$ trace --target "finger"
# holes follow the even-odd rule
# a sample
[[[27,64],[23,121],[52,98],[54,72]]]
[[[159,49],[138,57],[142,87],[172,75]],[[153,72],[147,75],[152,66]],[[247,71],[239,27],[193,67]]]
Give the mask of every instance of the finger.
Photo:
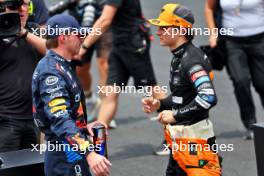
[[[151,117],[150,120],[153,121],[159,121],[159,117],[157,116],[153,116],[155,117]]]
[[[93,173],[97,176],[99,175],[99,173],[96,167],[97,166],[95,166],[91,168]]]
[[[142,104],[147,104],[146,100],[145,99],[145,98],[141,100]]]
[[[162,111],[159,115],[159,120],[162,124],[163,113]]]
[[[98,164],[98,168],[100,175],[105,175],[103,174],[107,171],[104,170],[103,161],[102,161]]]
[[[149,111],[152,109],[148,106],[144,106],[143,109],[144,112]]]
[[[159,101],[157,99],[153,99],[152,104],[153,105],[154,105]]]
[[[169,118],[165,113],[165,116],[163,116],[162,121],[163,124],[165,125],[169,123]]]
[[[144,108],[146,109],[150,109],[152,108],[148,105],[145,105]]]
[[[101,163],[101,169],[103,169],[103,173],[106,175],[109,175],[110,173],[110,171],[108,167],[104,161],[104,159]]]
[[[87,128],[90,135],[91,136],[93,137],[94,135],[92,128],[92,125],[87,125]]]
[[[147,113],[150,113],[152,111],[149,109],[145,109],[146,114]]]
[[[105,128],[105,135],[108,136],[109,134],[108,130],[108,126],[105,122],[99,121],[98,122],[98,123],[103,125]]]
[[[97,122],[101,124],[102,124],[107,130],[108,126],[105,122],[99,121]]]
[[[112,166],[111,162],[107,159],[105,158],[104,157],[104,161],[108,166]]]
[[[98,176],[104,176],[103,173],[102,169],[101,171],[100,163],[99,162],[96,166]]]
[[[143,107],[143,112],[146,113],[150,113],[145,109]]]
[[[145,98],[143,99],[146,104],[147,102],[147,104],[152,102],[154,100],[150,97]]]
[[[151,111],[151,108],[149,107],[144,108],[148,111]]]
[[[109,136],[109,131],[107,127],[105,130],[106,137],[107,136]]]

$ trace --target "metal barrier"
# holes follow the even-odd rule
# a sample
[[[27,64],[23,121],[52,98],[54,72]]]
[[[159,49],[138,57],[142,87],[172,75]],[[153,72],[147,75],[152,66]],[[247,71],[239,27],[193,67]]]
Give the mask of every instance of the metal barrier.
[[[264,176],[264,123],[258,123],[253,126],[254,135],[255,151],[257,163],[258,176]]]
[[[31,149],[27,149],[25,150],[14,151],[12,152],[0,153],[0,175],[3,176],[44,176],[44,154],[40,155],[39,152],[33,151],[29,150]]]

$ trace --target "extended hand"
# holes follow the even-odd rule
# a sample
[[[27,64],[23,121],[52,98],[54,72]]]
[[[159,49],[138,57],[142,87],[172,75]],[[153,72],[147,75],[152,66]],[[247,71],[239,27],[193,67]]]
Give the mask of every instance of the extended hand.
[[[160,108],[160,101],[157,99],[151,98],[153,97],[149,97],[147,98],[143,98],[142,101],[143,107],[143,111],[146,113],[150,113],[156,111]]]
[[[108,129],[107,125],[103,122],[96,120],[98,121],[95,121],[91,123],[87,124],[87,126],[86,126],[88,131],[90,135],[90,136],[94,136],[94,134],[92,128],[97,125],[99,124],[104,126],[106,130],[104,131],[106,131],[106,135],[108,135],[108,130],[106,129]]]
[[[89,165],[91,170],[95,175],[96,176],[109,176],[110,174],[110,168],[112,165],[108,159],[103,156],[100,155],[94,152],[91,152],[87,157],[87,161]]]
[[[172,124],[176,123],[176,121],[173,115],[173,111],[169,110],[166,110],[162,111],[159,115],[159,120],[162,124],[166,125],[168,124]]]

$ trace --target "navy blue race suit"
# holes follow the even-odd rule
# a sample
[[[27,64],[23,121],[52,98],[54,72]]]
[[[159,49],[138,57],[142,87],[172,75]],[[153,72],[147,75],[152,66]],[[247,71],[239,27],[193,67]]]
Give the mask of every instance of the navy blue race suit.
[[[84,95],[81,87],[71,63],[66,60],[52,51],[48,51],[47,55],[40,61],[34,72],[32,85],[33,97],[33,115],[36,122],[41,131],[45,133],[45,138],[48,144],[55,144],[66,147],[61,151],[46,151],[45,158],[45,174],[49,176],[62,175],[66,176],[82,174],[83,175],[90,175],[87,162],[86,161],[86,157],[92,149],[91,142],[87,139],[86,120],[86,113],[84,101]]]

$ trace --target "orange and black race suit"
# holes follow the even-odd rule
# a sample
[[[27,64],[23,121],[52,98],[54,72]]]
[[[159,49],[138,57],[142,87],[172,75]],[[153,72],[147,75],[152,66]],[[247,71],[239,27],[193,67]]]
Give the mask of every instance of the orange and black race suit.
[[[219,163],[218,155],[208,148],[214,141],[213,126],[209,119],[209,109],[213,107],[217,102],[217,99],[212,81],[213,79],[213,73],[209,62],[206,55],[199,49],[194,46],[191,42],[187,42],[176,49],[172,51],[173,55],[170,70],[170,83],[171,95],[165,99],[161,101],[161,106],[160,111],[166,109],[172,110],[177,123],[168,125],[164,128],[167,144],[171,147],[173,160],[170,161],[167,172],[167,176],[183,176],[184,174],[188,176],[217,176],[221,175],[221,171]],[[184,144],[189,147],[183,150],[179,149],[179,146]],[[175,162],[175,171],[172,171],[171,162]],[[194,147],[196,144],[201,148]]]

